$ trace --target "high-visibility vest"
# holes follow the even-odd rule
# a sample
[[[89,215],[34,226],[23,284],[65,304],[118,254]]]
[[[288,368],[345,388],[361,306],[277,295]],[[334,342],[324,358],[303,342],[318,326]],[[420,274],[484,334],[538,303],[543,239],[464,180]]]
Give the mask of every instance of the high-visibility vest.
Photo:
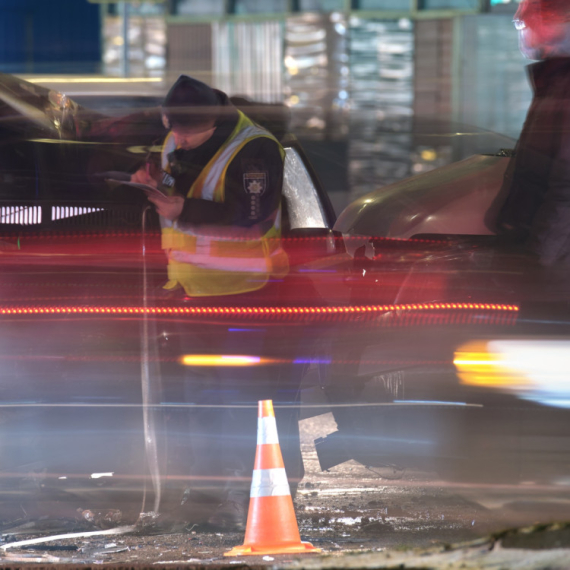
[[[248,227],[189,224],[179,227],[177,222],[161,218],[162,236],[162,247],[167,251],[169,280],[164,288],[173,289],[181,285],[189,296],[214,296],[244,293],[262,288],[272,276],[283,277],[288,271],[288,259],[280,244],[281,228],[281,207],[279,206],[265,221]],[[264,137],[278,142],[270,133],[239,112],[239,118],[235,129],[202,171],[187,193],[187,197],[223,202],[225,197],[225,180],[228,167],[240,150],[249,142],[257,138]],[[168,154],[177,148],[171,131],[165,140],[162,152],[162,167],[168,172]],[[284,160],[285,152],[279,144],[280,154]]]

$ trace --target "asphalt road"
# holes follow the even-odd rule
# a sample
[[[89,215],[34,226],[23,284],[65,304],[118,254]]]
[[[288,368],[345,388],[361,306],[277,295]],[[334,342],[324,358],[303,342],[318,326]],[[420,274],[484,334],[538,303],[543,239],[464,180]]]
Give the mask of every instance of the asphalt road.
[[[349,561],[342,554],[373,553],[395,556],[420,548],[450,550],[450,545],[472,541],[507,528],[559,521],[570,520],[570,491],[560,487],[510,486],[489,486],[445,485],[432,474],[412,471],[401,472],[388,467],[372,471],[355,463],[346,463],[324,473],[319,470],[313,439],[335,430],[335,424],[330,413],[301,421],[303,455],[307,474],[299,488],[295,506],[302,539],[311,542],[325,553]],[[301,564],[296,556],[241,557],[227,558],[222,555],[232,547],[243,542],[243,534],[202,532],[198,526],[164,534],[150,525],[145,531],[120,534],[80,536],[19,548],[16,542],[42,536],[52,536],[66,530],[64,521],[31,521],[17,528],[5,529],[0,542],[0,565],[27,562],[129,564],[167,564],[173,566],[185,564],[254,564],[271,565]]]

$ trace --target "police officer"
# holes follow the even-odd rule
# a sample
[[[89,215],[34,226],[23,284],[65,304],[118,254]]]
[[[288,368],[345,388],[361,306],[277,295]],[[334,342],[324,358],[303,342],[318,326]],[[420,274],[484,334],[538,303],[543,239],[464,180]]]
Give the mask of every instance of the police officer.
[[[132,174],[132,181],[155,185],[165,193],[148,196],[161,218],[162,244],[168,256],[168,280],[165,289],[189,304],[259,304],[265,298],[275,302],[267,282],[281,279],[288,271],[288,261],[280,243],[281,208],[284,150],[274,137],[233,106],[226,95],[193,78],[182,75],[171,88],[163,103],[163,119],[169,131],[163,145],[160,175],[143,168]],[[180,419],[177,429],[188,430],[189,454],[181,475],[191,477],[182,502],[190,506],[220,496],[220,502],[209,518],[209,525],[224,530],[244,529],[256,442],[256,401],[260,399],[295,400],[298,383],[290,368],[275,366],[269,370],[246,368],[186,368],[183,373],[184,401],[202,404]],[[178,330],[181,354],[218,352],[222,354],[264,354],[283,342],[275,336],[276,326],[239,332],[220,327],[214,339],[192,331],[188,325],[181,324]],[[276,412],[286,465],[293,476],[302,477],[302,464],[298,435],[298,416]],[[216,481],[223,481],[223,487],[212,492]]]
[[[167,194],[149,196],[161,218],[164,248],[168,254],[169,289],[183,288],[187,296],[206,297],[244,293],[261,289],[272,275],[283,275],[288,271],[287,258],[280,246],[281,200],[284,152],[278,141],[267,131],[254,123],[232,105],[226,95],[195,79],[182,75],[167,94],[163,106],[163,117],[170,131],[163,145],[161,179],[157,181],[144,167],[131,176],[133,181],[160,185]]]

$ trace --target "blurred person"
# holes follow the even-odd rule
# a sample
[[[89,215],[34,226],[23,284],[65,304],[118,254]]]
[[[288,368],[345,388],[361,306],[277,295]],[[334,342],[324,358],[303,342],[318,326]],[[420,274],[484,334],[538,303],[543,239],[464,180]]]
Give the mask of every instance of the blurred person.
[[[237,306],[275,303],[280,295],[278,285],[269,282],[286,276],[289,261],[280,244],[280,233],[284,151],[277,139],[233,106],[225,94],[183,74],[171,88],[163,103],[163,120],[169,131],[163,144],[160,169],[142,167],[130,177],[133,182],[150,184],[164,192],[148,195],[160,217],[163,247],[168,257],[168,281],[164,287],[168,297],[195,306],[206,304]],[[188,431],[190,455],[179,467],[180,475],[191,477],[181,503],[186,510],[209,499],[200,482],[223,481],[223,489],[209,494],[222,500],[208,520],[210,526],[223,530],[244,529],[256,446],[257,413],[254,405],[261,399],[295,401],[299,390],[299,374],[293,365],[271,367],[186,367],[183,372],[183,394],[179,391],[173,397],[202,406],[179,414],[174,430]],[[201,331],[193,332],[189,324],[179,323],[177,333],[180,354],[242,354],[263,355],[270,351],[281,351],[280,358],[288,359],[280,332],[275,325],[239,332],[220,325],[214,338]],[[298,410],[276,410],[286,467],[290,476],[299,481],[303,474],[298,429]]]
[[[533,98],[515,152],[508,166],[500,196],[507,196],[498,216],[498,225],[520,243],[524,243],[526,251],[532,253],[542,267],[567,266],[570,262],[570,4],[567,0],[523,0],[515,16],[514,22],[519,34],[520,49],[527,58],[539,61],[528,66],[528,72],[533,91]]]

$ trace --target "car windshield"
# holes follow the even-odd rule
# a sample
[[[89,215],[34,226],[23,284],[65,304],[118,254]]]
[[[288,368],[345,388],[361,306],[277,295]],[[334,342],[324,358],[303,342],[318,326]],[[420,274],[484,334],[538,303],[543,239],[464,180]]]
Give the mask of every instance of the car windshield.
[[[7,564],[255,566],[491,567],[564,567],[567,563],[570,454],[570,311],[569,128],[570,58],[567,2],[528,0],[200,0],[109,2],[102,0],[0,0],[0,491],[0,549]]]
[[[31,125],[41,133],[53,134],[57,133],[63,136],[69,136],[73,131],[73,126],[62,124],[62,117],[63,113],[69,113],[70,117],[77,113],[77,105],[61,93],[24,81],[12,76],[2,75],[0,86],[0,117],[4,128],[29,129]]]

